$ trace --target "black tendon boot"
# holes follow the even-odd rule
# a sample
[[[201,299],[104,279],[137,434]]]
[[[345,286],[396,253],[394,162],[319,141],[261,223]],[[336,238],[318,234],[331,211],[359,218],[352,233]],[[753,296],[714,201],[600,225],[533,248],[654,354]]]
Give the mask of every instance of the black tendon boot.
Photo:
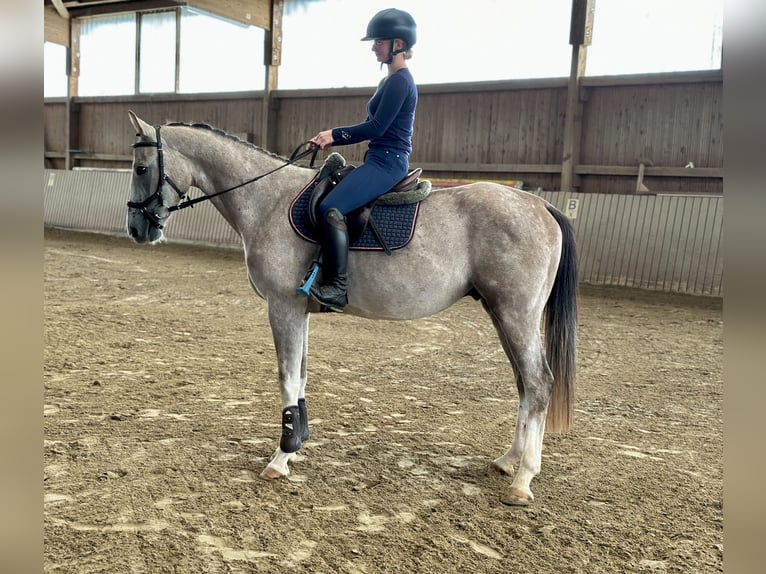
[[[329,210],[322,224],[323,240],[322,244],[323,252],[322,275],[323,283],[319,286],[315,281],[310,288],[310,295],[317,301],[332,310],[342,312],[347,303],[347,272],[348,250],[348,232],[344,216],[335,208]]]
[[[282,433],[280,441],[280,447],[283,452],[290,453],[295,452],[300,449],[302,445],[300,411],[298,406],[289,406],[283,409],[282,416]]]

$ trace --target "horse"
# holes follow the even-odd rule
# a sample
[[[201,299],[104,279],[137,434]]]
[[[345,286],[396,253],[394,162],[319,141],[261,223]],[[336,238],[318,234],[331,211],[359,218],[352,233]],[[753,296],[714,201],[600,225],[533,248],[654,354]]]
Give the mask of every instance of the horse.
[[[567,432],[573,425],[577,331],[577,256],[573,230],[567,218],[550,203],[528,192],[491,182],[478,182],[434,191],[420,203],[417,222],[410,243],[395,252],[349,252],[348,304],[344,314],[372,319],[409,320],[430,316],[447,308],[468,295],[478,299],[489,316],[514,373],[519,399],[516,423],[511,447],[490,466],[514,479],[499,497],[504,504],[524,506],[535,500],[529,484],[540,473],[544,432]],[[163,239],[163,225],[183,204],[191,186],[203,192],[196,200],[209,200],[241,238],[249,283],[256,294],[265,300],[276,352],[282,408],[281,441],[260,477],[271,480],[286,476],[299,448],[310,437],[306,401],[309,318],[319,308],[295,289],[316,257],[317,246],[297,235],[288,220],[288,211],[296,195],[316,174],[317,169],[289,160],[206,124],[169,123],[155,127],[128,111],[130,122],[136,131],[126,230],[136,243],[155,243]]]

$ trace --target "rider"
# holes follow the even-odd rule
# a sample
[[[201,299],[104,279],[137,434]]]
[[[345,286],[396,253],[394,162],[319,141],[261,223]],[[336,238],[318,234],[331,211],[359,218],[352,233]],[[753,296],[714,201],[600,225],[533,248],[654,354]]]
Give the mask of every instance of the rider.
[[[389,190],[407,174],[418,91],[405,61],[411,57],[411,49],[416,40],[416,23],[409,13],[393,8],[379,11],[370,21],[363,41],[372,40],[372,49],[381,65],[387,64],[388,72],[367,104],[367,120],[356,125],[323,130],[310,140],[309,146],[325,149],[331,146],[349,145],[369,140],[363,163],[346,175],[321,203],[319,223],[322,233],[323,259],[323,283],[319,285],[315,282],[310,289],[311,296],[320,303],[335,311],[342,311],[347,303],[348,233],[345,218],[346,214],[372,201]]]

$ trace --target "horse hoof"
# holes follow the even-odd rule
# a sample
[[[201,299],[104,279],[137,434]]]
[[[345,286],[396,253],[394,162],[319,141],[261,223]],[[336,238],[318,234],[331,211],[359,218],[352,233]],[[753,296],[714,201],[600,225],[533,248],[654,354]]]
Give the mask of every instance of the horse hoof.
[[[511,506],[527,506],[531,504],[534,499],[533,495],[530,493],[525,493],[518,489],[514,488],[509,488],[501,497],[501,503]]]
[[[514,469],[513,465],[507,464],[503,464],[499,459],[492,462],[491,467],[494,471],[502,474],[511,475],[514,473]]]
[[[273,480],[281,478],[284,476],[283,473],[271,466],[268,466],[261,472],[260,477],[267,480]]]

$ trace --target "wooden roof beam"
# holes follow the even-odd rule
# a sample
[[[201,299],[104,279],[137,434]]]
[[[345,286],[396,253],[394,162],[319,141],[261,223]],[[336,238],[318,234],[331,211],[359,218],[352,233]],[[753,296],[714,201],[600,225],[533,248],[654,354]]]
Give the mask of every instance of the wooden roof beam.
[[[266,30],[270,30],[272,25],[272,0],[112,0],[75,2],[64,0],[51,0],[61,18],[75,18],[125,12],[134,12],[184,6],[196,8],[244,24],[259,27]]]
[[[185,3],[192,7],[225,17],[244,24],[255,26],[267,30],[271,30],[271,0],[189,0]]]
[[[76,18],[130,12],[135,12],[177,7],[187,4],[185,2],[174,0],[143,0],[127,1],[121,1],[84,3],[76,6],[69,5],[68,10],[70,14],[71,18]]]
[[[69,13],[64,5],[62,0],[51,0],[54,7],[60,16],[65,19],[69,19]]]
[[[52,4],[47,4],[44,8],[44,41],[70,46],[70,34],[69,23],[79,17],[124,12],[131,12],[175,7],[187,5],[242,23],[259,27],[268,31],[272,29],[271,0],[150,0],[95,2],[78,4],[61,0],[51,0]],[[281,32],[279,38],[274,41],[277,61],[272,63],[279,66],[279,54],[281,50]]]
[[[66,46],[70,46],[70,20],[62,17],[60,15],[54,7],[49,5],[44,7],[44,39],[45,41]]]

